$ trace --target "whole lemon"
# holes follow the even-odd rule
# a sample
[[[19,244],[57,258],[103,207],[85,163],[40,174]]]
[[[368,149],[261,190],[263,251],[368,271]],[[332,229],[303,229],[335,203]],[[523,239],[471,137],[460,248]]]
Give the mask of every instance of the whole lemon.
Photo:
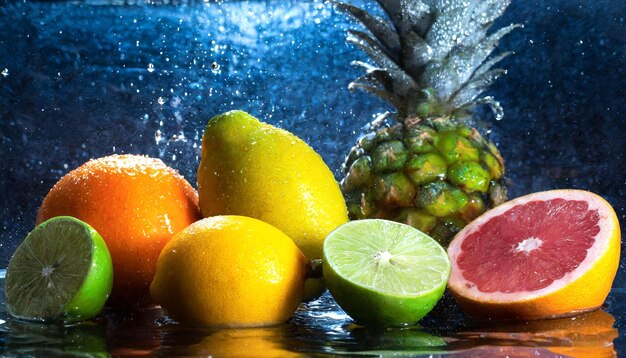
[[[348,221],[346,205],[338,184],[330,170],[319,155],[301,139],[286,131],[261,122],[244,111],[231,111],[212,118],[208,123],[203,136],[201,158],[198,174],[199,203],[203,217],[218,215],[242,215],[257,218],[274,226],[289,236],[309,259],[321,258],[324,238],[335,228]]]
[[[302,298],[304,283],[307,273],[307,260],[291,239],[275,227],[256,219],[240,216],[216,216],[198,221],[175,235],[165,247],[158,259],[156,272],[150,290],[153,299],[158,302],[170,317],[184,324],[210,326],[242,327],[271,325],[289,320]]]

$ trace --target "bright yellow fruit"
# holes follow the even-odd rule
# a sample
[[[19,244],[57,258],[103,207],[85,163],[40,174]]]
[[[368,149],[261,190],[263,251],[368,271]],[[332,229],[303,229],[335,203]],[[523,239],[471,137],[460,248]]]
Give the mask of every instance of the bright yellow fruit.
[[[240,216],[216,216],[198,221],[174,236],[159,256],[155,277],[150,288],[152,298],[159,303],[170,317],[184,324],[194,325],[239,327],[271,325],[289,320],[302,298],[304,282],[307,274],[307,260],[291,239],[275,227],[256,219]]]
[[[348,221],[346,205],[338,185],[332,173],[317,153],[301,139],[286,131],[261,122],[244,111],[232,111],[216,116],[208,122],[202,141],[202,155],[198,173],[199,198],[202,215],[206,217],[217,215],[242,215],[256,218],[275,226],[293,239],[298,246],[309,259],[321,258],[324,238],[338,226]]]

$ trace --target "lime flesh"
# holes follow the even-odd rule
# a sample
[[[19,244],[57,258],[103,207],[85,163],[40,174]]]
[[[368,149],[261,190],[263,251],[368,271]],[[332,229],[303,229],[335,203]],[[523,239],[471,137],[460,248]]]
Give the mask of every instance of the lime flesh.
[[[20,319],[48,322],[61,321],[70,322],[92,318],[102,310],[112,287],[113,269],[110,255],[104,241],[97,232],[86,223],[71,217],[55,217],[41,224],[31,231],[15,252],[7,269],[5,284],[6,303],[9,313]]]
[[[329,234],[324,243],[324,278],[331,293],[339,305],[358,323],[365,325],[388,326],[403,326],[415,324],[431,310],[442,296],[450,273],[450,262],[444,249],[433,239],[411,226],[379,219],[353,221],[341,226]]]

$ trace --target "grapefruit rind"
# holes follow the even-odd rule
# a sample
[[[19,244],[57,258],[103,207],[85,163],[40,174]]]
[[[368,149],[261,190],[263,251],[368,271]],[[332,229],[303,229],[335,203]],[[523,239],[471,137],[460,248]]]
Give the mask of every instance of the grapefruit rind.
[[[463,229],[450,244],[448,251],[452,267],[448,285],[452,293],[465,311],[472,316],[493,318],[526,319],[567,316],[594,310],[601,307],[609,292],[619,265],[621,235],[618,218],[612,207],[601,197],[588,191],[578,190],[555,190],[536,193],[517,198],[501,205],[485,213]],[[586,201],[590,210],[598,210],[600,230],[595,241],[584,260],[575,269],[546,287],[536,291],[525,291],[509,293],[499,292],[483,293],[463,276],[462,270],[458,267],[457,260],[460,254],[463,240],[477,230],[490,219],[503,214],[514,207],[534,201],[545,201],[558,198],[569,200]]]

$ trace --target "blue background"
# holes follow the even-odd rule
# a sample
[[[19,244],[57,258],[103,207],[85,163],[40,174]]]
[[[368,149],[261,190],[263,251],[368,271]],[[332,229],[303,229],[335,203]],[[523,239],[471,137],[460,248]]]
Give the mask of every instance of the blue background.
[[[349,93],[346,85],[360,73],[349,62],[364,56],[345,42],[345,30],[355,23],[320,1],[272,1],[183,4],[176,6],[111,6],[93,1],[85,3],[46,2],[30,3],[4,2],[0,9],[0,77],[0,267],[5,267],[15,248],[33,225],[36,211],[46,193],[61,176],[89,159],[116,153],[137,153],[160,157],[194,184],[203,127],[212,116],[231,109],[244,109],[263,120],[296,133],[318,151],[338,177],[342,159],[374,114],[390,109],[380,101],[362,93]],[[511,196],[555,188],[582,188],[602,194],[616,209],[623,227],[626,222],[626,100],[626,35],[625,29],[626,3],[622,1],[514,0],[507,11],[494,26],[498,27],[517,22],[525,25],[501,41],[501,48],[517,52],[500,64],[509,71],[488,93],[500,101],[506,113],[502,121],[488,120],[486,128],[506,159]],[[626,287],[626,270],[622,264],[616,285]],[[373,2],[355,2],[376,11]]]

